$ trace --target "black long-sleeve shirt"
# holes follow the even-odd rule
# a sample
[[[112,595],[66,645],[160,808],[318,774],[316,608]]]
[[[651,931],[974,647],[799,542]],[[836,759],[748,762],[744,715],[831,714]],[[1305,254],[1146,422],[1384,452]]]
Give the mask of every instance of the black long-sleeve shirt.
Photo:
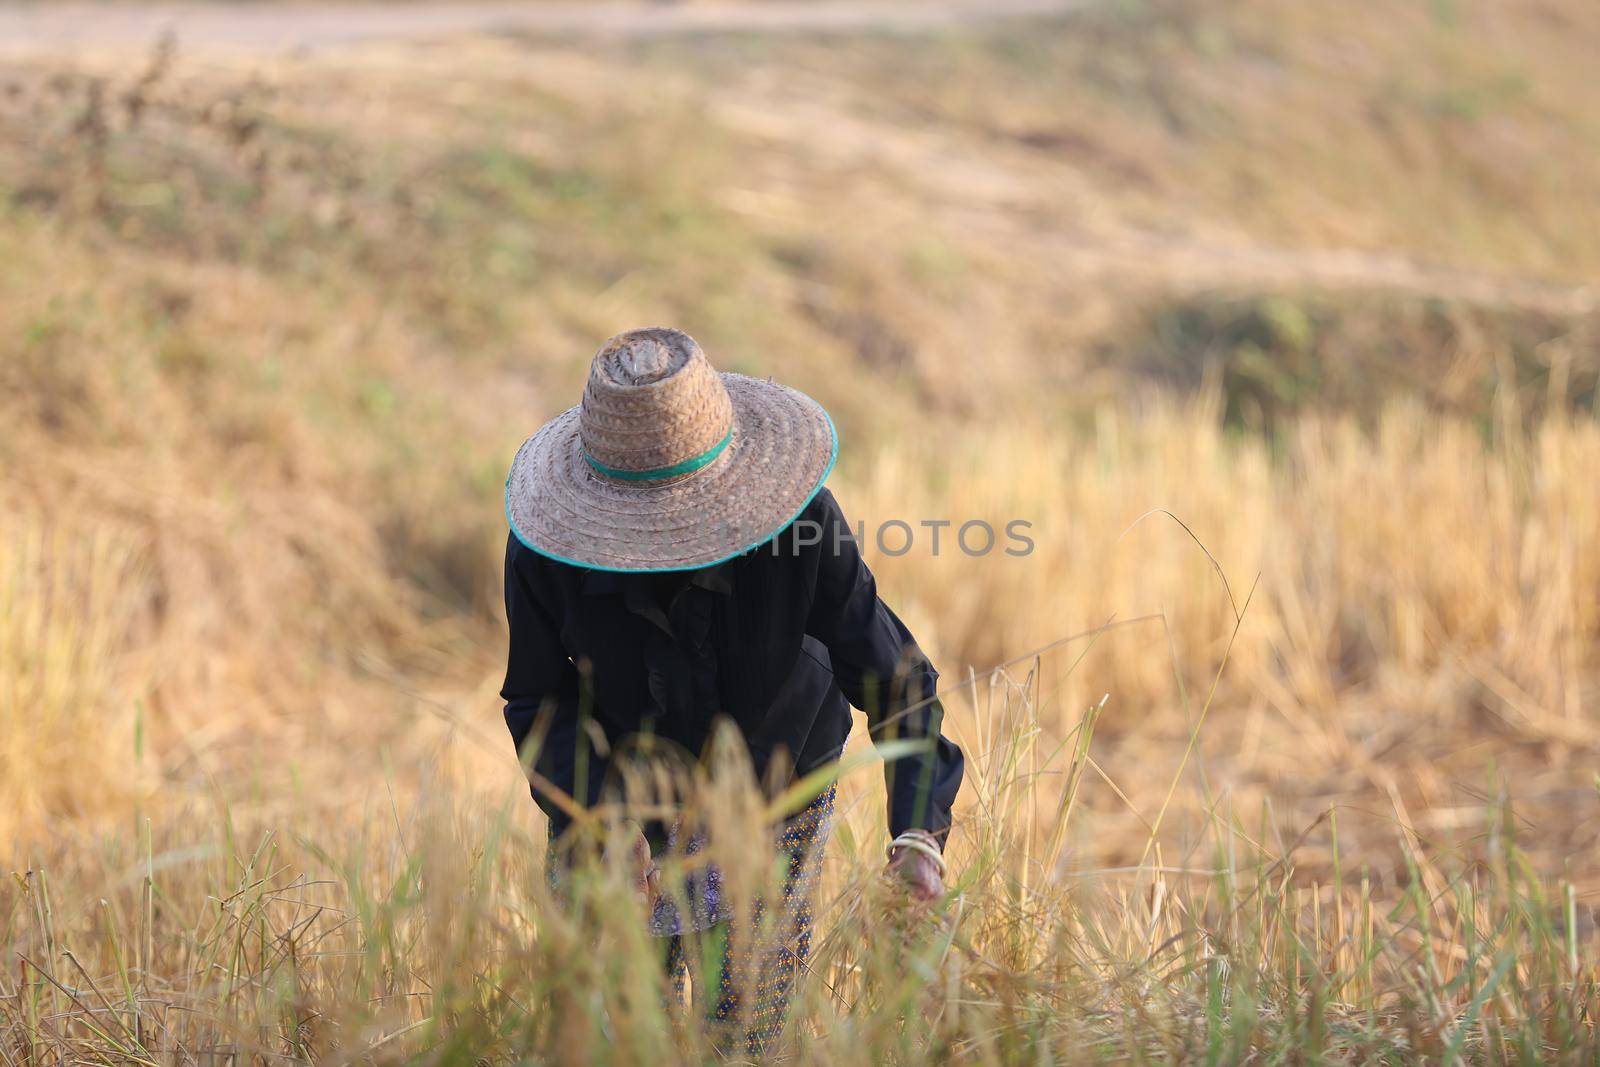
[[[505,592],[510,641],[503,714],[520,753],[525,743],[538,745],[531,765],[540,777],[583,806],[598,803],[608,768],[584,719],[600,729],[610,751],[633,735],[650,734],[699,755],[718,716],[728,716],[741,728],[759,775],[780,748],[802,776],[839,756],[850,729],[850,703],[866,712],[873,739],[929,739],[928,749],[885,764],[890,834],[917,828],[944,838],[964,769],[960,748],[939,734],[944,711],[936,696],[937,674],[901,620],[882,602],[848,525],[830,492],[824,489],[774,541],[714,567],[675,574],[632,574],[584,569],[549,559],[525,547],[512,533],[507,545]],[[535,778],[533,793],[557,837],[571,821]]]

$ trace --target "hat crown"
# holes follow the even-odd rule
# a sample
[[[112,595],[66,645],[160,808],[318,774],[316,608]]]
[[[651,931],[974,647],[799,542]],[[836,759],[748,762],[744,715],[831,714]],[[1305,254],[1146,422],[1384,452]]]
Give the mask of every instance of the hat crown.
[[[586,459],[601,476],[627,481],[655,481],[686,476],[715,460],[729,441],[733,427],[733,409],[726,386],[691,336],[669,328],[649,328],[618,334],[603,345],[593,359],[579,414],[579,434]]]

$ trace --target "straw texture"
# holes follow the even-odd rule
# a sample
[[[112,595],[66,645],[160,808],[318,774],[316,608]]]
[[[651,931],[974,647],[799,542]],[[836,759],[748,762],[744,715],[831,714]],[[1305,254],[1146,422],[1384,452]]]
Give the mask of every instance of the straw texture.
[[[506,510],[515,533],[528,548],[561,561],[595,569],[635,571],[691,570],[725,560],[765,542],[790,523],[821,486],[837,452],[835,432],[824,410],[807,396],[781,385],[736,374],[717,374],[693,339],[679,331],[659,328],[628,332],[610,340],[596,353],[582,402],[542,427],[519,449],[507,483]]]

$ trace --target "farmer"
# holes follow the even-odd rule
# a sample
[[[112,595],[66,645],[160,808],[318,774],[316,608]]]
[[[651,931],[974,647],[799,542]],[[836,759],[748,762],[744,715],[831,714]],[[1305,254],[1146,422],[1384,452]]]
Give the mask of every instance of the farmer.
[[[582,402],[542,427],[519,450],[508,478],[505,592],[510,641],[503,695],[507,726],[528,764],[535,799],[548,818],[554,855],[575,836],[573,812],[596,804],[616,774],[607,762],[634,739],[648,737],[647,751],[701,753],[719,716],[732,721],[746,742],[758,775],[775,766],[802,776],[839,758],[851,725],[850,704],[866,711],[874,740],[919,739],[912,756],[887,762],[889,869],[916,901],[932,901],[944,892],[942,851],[963,769],[962,752],[942,735],[936,673],[898,617],[881,601],[844,516],[823,483],[835,460],[838,439],[826,411],[805,395],[769,381],[715,371],[692,337],[672,329],[641,329],[611,338],[594,358]],[[741,1020],[746,1051],[756,1054],[780,1032],[794,974],[804,966],[810,941],[810,899],[834,803],[831,787],[774,830],[770,846],[787,859],[781,944],[741,959],[725,956],[718,997],[703,1006],[721,1020]],[[701,873],[686,915],[656,888],[655,859],[672,846],[695,851],[671,826],[641,833],[631,849],[638,888],[652,902],[648,920],[681,987],[685,937],[722,924],[752,921],[722,896],[715,867]]]

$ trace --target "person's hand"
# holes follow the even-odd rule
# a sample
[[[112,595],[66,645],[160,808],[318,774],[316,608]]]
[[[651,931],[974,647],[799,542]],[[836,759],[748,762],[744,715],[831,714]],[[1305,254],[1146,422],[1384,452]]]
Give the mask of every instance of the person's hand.
[[[889,852],[888,873],[904,884],[910,898],[919,903],[932,903],[944,894],[944,866],[933,838],[926,833],[912,832],[897,837]]]
[[[630,835],[626,833],[622,839],[625,843],[624,861],[630,877],[630,884],[637,895],[647,904],[652,904],[659,890],[661,872],[652,859],[649,846],[642,829],[637,824],[629,823]]]

